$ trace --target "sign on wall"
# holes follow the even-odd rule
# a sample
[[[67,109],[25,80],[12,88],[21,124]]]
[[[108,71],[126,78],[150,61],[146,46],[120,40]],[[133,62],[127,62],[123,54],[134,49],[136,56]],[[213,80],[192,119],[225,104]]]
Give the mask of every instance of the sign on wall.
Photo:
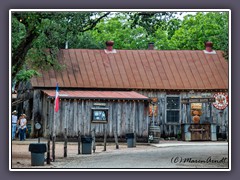
[[[154,116],[152,115],[157,116],[158,112],[158,105],[157,107],[158,98],[157,97],[153,97],[152,99],[151,97],[151,101],[149,105],[149,116],[151,117]]]
[[[93,123],[107,123],[108,121],[108,110],[110,109],[106,108],[91,108],[92,112],[91,117],[92,120],[90,121]]]
[[[191,109],[202,109],[202,103],[191,103]]]
[[[204,103],[215,102],[215,98],[209,97],[207,98],[182,98],[181,101],[182,104],[195,103]]]
[[[228,95],[222,92],[220,92],[215,94],[214,93],[215,102],[213,104],[214,107],[220,110],[221,110],[225,109],[228,105]]]
[[[158,108],[156,104],[149,104],[149,115],[150,117],[153,116],[154,113],[155,118],[157,116],[158,112]]]

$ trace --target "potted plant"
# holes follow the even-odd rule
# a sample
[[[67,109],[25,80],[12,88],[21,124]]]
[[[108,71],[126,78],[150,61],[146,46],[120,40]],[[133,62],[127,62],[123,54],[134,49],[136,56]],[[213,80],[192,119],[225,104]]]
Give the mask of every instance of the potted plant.
[[[181,131],[178,131],[177,135],[177,139],[178,141],[182,140],[182,136]]]

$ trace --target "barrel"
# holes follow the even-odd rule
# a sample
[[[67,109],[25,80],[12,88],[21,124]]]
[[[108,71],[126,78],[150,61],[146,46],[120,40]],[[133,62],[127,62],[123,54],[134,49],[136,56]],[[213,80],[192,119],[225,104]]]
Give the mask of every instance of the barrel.
[[[161,135],[160,128],[160,126],[149,126],[149,142],[152,143],[159,143]]]

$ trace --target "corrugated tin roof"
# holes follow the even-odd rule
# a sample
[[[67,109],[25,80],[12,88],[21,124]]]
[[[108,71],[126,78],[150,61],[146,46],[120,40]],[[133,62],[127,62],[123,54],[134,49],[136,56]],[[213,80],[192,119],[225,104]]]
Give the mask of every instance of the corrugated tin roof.
[[[68,91],[62,90],[60,90],[59,93],[60,98],[73,99],[73,98],[76,99],[116,99],[135,100],[146,100],[149,98],[133,91],[72,91],[66,90]],[[54,98],[55,96],[56,91],[54,90],[44,90],[42,91],[50,97],[50,98]]]
[[[228,89],[228,63],[223,57],[221,51],[216,51],[216,54],[206,54],[200,50],[188,51],[190,50],[117,50],[117,53],[107,54],[102,50],[78,49],[65,49],[60,51],[59,62],[65,65],[65,69],[59,72],[55,70],[41,71],[42,75],[43,76],[32,79],[32,87],[55,87],[58,81],[60,87],[81,88],[98,88],[143,89]]]

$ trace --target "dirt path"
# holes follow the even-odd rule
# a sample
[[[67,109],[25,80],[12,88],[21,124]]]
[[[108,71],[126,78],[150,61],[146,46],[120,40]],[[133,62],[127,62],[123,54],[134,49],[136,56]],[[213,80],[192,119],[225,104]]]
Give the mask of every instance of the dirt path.
[[[64,143],[62,142],[56,142],[55,149],[55,155],[56,157],[55,162],[51,162],[50,165],[45,163],[44,162],[44,166],[31,166],[31,153],[29,150],[29,144],[32,143],[38,143],[37,139],[31,140],[27,139],[29,140],[23,141],[16,140],[12,141],[11,159],[12,159],[11,164],[12,169],[18,169],[39,168],[58,168],[58,167],[63,165],[65,162],[70,161],[75,158],[87,157],[89,158],[92,156],[97,155],[100,153],[105,153],[116,152],[116,153],[120,151],[123,152],[129,152],[140,151],[145,149],[154,148],[154,147],[147,145],[137,145],[137,147],[133,148],[128,148],[126,143],[119,144],[119,149],[116,149],[116,147],[114,143],[107,143],[107,151],[105,152],[103,151],[104,147],[101,143],[97,143],[96,149],[95,153],[93,153],[90,155],[82,155],[84,154],[77,155],[78,151],[78,144],[74,142],[69,142],[67,148],[67,158],[63,158],[64,150]],[[46,139],[42,140],[41,139],[41,143],[47,143]],[[45,158],[47,155],[47,153],[45,153]]]
[[[56,169],[76,169],[74,168],[85,169],[120,168],[120,169],[129,168],[195,168],[228,168],[228,144],[225,142],[193,142],[171,141],[162,141],[158,144],[137,144],[137,146],[133,148],[128,148],[126,143],[119,143],[119,149],[116,149],[115,143],[107,143],[107,151],[103,151],[104,148],[102,144],[97,143],[96,152],[91,154],[83,154],[77,155],[78,147],[77,143],[69,142],[67,149],[67,157],[63,158],[64,150],[64,142],[56,142],[55,154],[56,156],[55,162],[51,162],[49,166],[46,162],[43,166],[31,166],[31,152],[28,152],[29,144],[33,143],[37,143],[37,139],[31,140],[29,139],[23,142],[18,140],[12,142],[12,160],[11,165],[12,169],[30,169],[34,168],[49,169],[53,168]],[[187,161],[183,163],[182,161],[178,162],[179,159],[193,159],[194,161],[189,162]],[[47,143],[47,140],[41,140],[41,143]],[[175,159],[174,164],[172,161],[173,157]],[[207,161],[210,157],[211,162]],[[46,158],[47,153],[45,153]]]

